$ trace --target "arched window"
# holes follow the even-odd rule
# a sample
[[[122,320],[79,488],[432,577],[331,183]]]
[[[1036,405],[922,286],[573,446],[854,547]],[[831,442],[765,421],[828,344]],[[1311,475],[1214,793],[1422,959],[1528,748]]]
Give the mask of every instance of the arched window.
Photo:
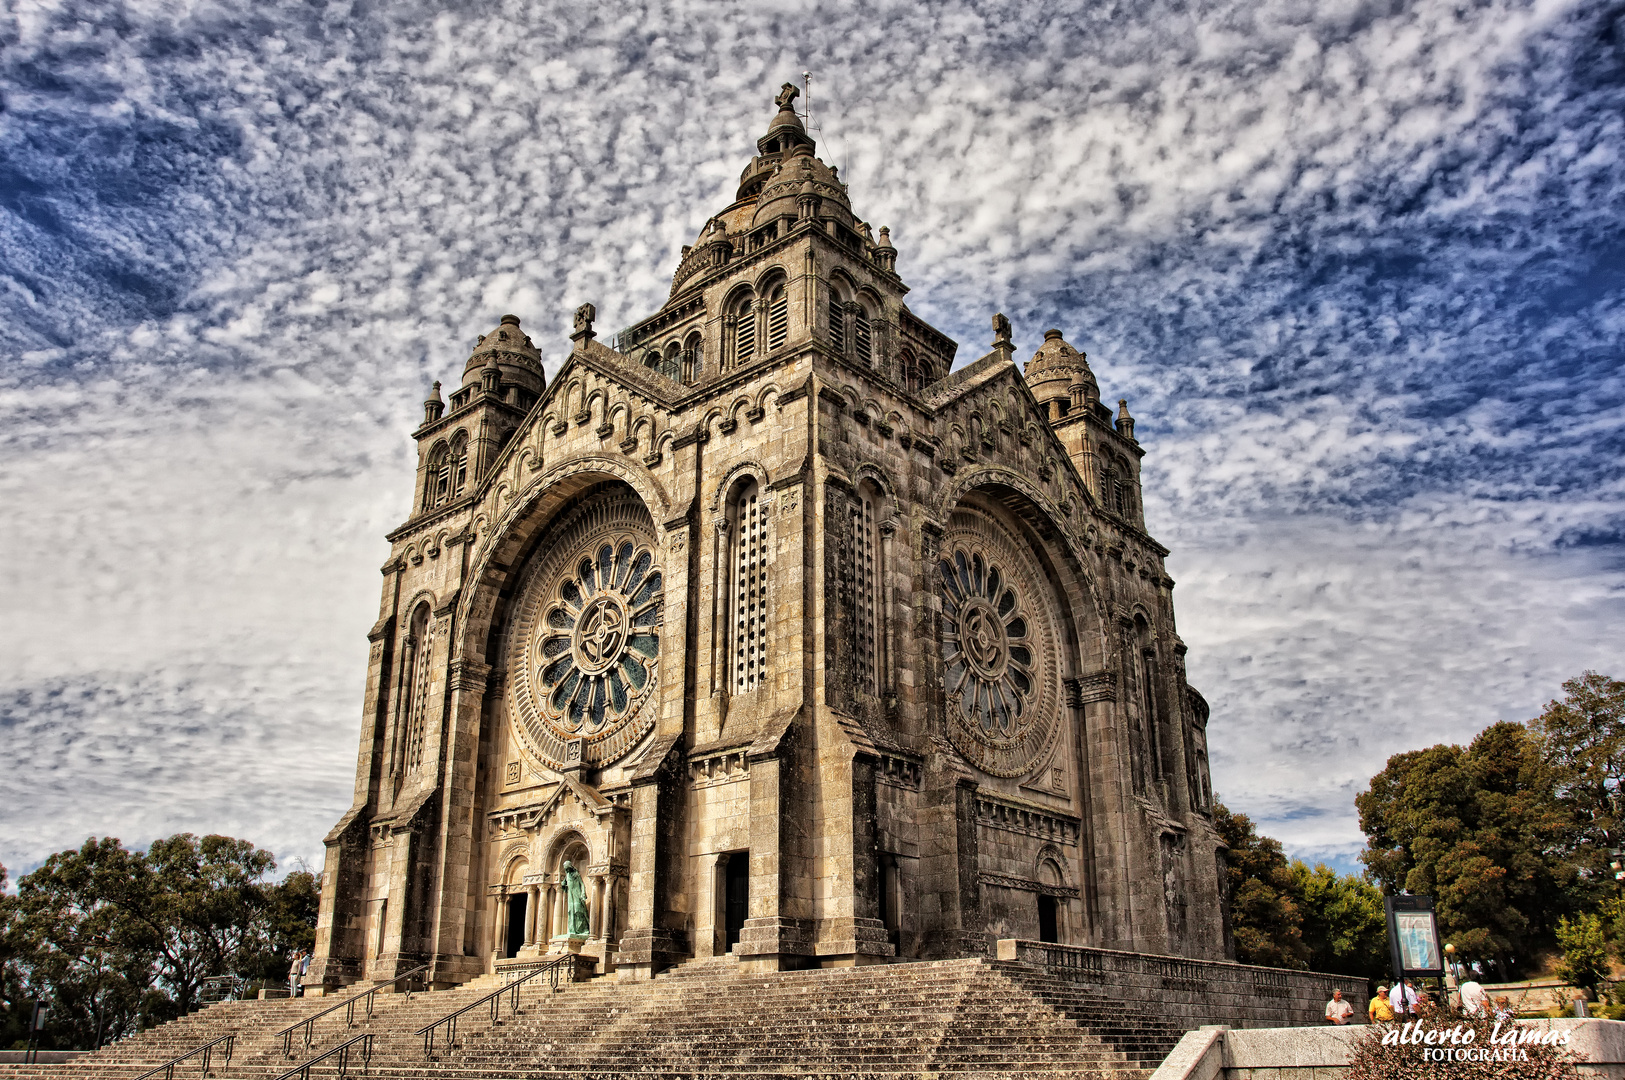
[[[920,387],[920,383],[916,357],[911,348],[904,346],[900,352],[899,365],[905,388],[911,392],[917,392]]]
[[[734,316],[735,320],[733,360],[736,365],[743,364],[754,356],[756,343],[756,320],[754,307],[751,296],[746,296],[735,307]]]
[[[660,369],[660,373],[675,381],[681,381],[682,363],[682,347],[678,342],[672,341],[667,344],[665,351],[665,356]]]
[[[859,362],[867,366],[872,366],[873,362],[871,325],[868,313],[862,306],[858,306],[854,313],[854,339],[856,358]]]
[[[846,351],[847,334],[846,329],[846,308],[845,303],[838,294],[831,292],[828,314],[830,345],[837,354],[844,355]]]
[[[648,369],[658,370],[661,358],[660,353],[657,349],[650,349],[644,355],[642,363]]]
[[[690,335],[685,344],[681,357],[681,381],[686,385],[692,385],[699,377],[701,370],[701,358],[703,350],[703,339],[697,332]]]
[[[728,527],[728,607],[730,688],[735,693],[751,692],[759,686],[763,677],[766,651],[768,555],[766,543],[765,517],[759,503],[759,490],[755,480],[746,480],[737,487],[730,501]]]
[[[883,606],[881,600],[881,563],[879,539],[877,530],[882,494],[872,481],[865,481],[860,487],[851,514],[851,570],[853,585],[854,669],[856,689],[863,693],[879,694],[878,676],[881,669]]]
[[[781,347],[787,342],[789,324],[788,299],[785,285],[781,282],[773,286],[768,292],[767,307],[767,347],[770,352]]]
[[[444,444],[438,444],[431,450],[428,460],[422,506],[424,510],[432,509],[443,502],[449,491],[450,474],[449,469],[449,448]]]

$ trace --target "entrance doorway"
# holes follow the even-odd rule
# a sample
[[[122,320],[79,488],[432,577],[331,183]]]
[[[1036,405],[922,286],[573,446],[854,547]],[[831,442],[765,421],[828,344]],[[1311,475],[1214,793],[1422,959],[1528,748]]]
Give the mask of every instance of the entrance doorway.
[[[730,951],[738,944],[743,926],[748,916],[749,882],[749,852],[737,852],[729,855],[725,871],[725,897],[724,914],[726,947]]]
[[[508,919],[505,955],[510,958],[517,956],[525,941],[526,919],[528,911],[528,897],[526,893],[520,892],[510,896],[507,903],[508,911]]]
[[[1056,898],[1046,895],[1038,895],[1039,941],[1046,943],[1059,943],[1058,928],[1057,903]]]

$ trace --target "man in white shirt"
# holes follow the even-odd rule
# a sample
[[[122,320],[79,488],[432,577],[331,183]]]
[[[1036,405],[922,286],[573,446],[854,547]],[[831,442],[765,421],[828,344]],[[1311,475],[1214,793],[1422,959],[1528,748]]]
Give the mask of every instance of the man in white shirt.
[[[1418,1003],[1418,997],[1416,991],[1409,985],[1408,981],[1401,980],[1396,982],[1389,994],[1390,1004],[1396,1018],[1414,1014]]]
[[[1486,992],[1478,982],[1470,980],[1460,985],[1461,1008],[1466,1015],[1475,1017],[1484,1015],[1488,996]]]
[[[1328,1002],[1325,1009],[1325,1017],[1327,1021],[1335,1025],[1342,1025],[1347,1024],[1354,1011],[1352,1004],[1344,1000],[1341,990],[1334,990],[1333,996]]]

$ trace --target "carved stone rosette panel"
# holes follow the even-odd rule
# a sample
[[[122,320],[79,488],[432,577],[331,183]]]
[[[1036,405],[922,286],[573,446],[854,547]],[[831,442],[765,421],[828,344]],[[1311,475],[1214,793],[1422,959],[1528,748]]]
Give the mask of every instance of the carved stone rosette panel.
[[[557,769],[566,765],[568,744],[580,739],[580,761],[596,767],[615,761],[638,744],[653,724],[656,711],[648,704],[655,688],[663,614],[663,577],[653,523],[640,501],[621,494],[589,499],[552,526],[522,580],[507,648],[511,684],[508,702],[520,742],[543,763]]]
[[[1060,674],[1057,666],[1058,622],[1054,596],[1027,547],[992,518],[977,509],[956,510],[939,549],[938,586],[943,611],[941,649],[950,741],[974,766],[992,775],[1006,778],[1026,775],[1044,760],[1059,731]]]

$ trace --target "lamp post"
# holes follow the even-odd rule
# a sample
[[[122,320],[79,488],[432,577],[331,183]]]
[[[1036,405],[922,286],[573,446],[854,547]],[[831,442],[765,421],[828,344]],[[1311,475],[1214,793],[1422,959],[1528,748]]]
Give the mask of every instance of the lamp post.
[[[1456,949],[1453,944],[1447,943],[1444,947],[1444,952],[1446,956],[1446,986],[1452,992],[1456,991],[1458,985],[1455,956]]]

